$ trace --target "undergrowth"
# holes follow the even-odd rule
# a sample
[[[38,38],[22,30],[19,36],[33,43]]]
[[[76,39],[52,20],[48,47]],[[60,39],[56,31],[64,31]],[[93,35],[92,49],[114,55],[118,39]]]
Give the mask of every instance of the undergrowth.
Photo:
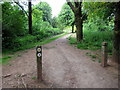
[[[32,42],[24,45],[24,46],[11,50],[7,50],[3,52],[4,56],[2,57],[0,57],[0,64],[8,64],[8,60],[9,61],[15,56],[14,53],[18,51],[32,48],[38,45],[43,45],[51,42],[52,41],[57,39],[67,34],[68,33],[64,33],[50,38],[43,39],[43,41],[38,42],[34,43]],[[12,54],[12,56],[9,56],[9,54]]]
[[[103,41],[108,42],[108,51],[110,55],[112,52],[112,44],[113,32],[111,31],[84,31],[84,38],[81,42],[77,43],[76,38],[71,36],[67,39],[69,39],[69,43],[72,44],[76,44],[77,46],[77,48],[83,49],[96,50],[101,49],[102,42],[105,42]]]

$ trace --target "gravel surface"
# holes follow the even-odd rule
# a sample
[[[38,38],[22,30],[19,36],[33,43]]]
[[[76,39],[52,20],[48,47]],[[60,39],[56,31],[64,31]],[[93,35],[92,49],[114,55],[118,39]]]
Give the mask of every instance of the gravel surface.
[[[65,38],[69,37],[70,34],[67,35],[56,40],[50,43],[43,45],[43,81],[40,83],[37,82],[36,77],[36,53],[35,48],[27,50],[20,52],[16,53],[18,54],[18,57],[13,60],[10,61],[8,65],[3,65],[2,69],[3,71],[3,75],[9,75],[9,76],[5,78],[3,77],[3,84],[3,88],[24,88],[25,86],[31,88],[52,88],[50,87],[57,88],[118,88],[118,71],[116,65],[110,63],[110,66],[104,68],[99,65],[101,64],[97,62],[93,62],[89,56],[86,56],[86,53],[91,52],[93,51],[88,50],[81,50],[76,48],[76,47],[69,45],[68,40]],[[22,83],[24,82],[25,84]]]

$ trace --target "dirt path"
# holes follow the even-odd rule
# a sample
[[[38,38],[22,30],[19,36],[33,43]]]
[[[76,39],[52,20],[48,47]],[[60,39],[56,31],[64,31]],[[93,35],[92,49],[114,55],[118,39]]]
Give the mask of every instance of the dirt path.
[[[86,52],[92,52],[88,50],[80,50],[68,44],[68,40],[66,38],[70,35],[67,35],[54,41],[48,44],[44,45],[43,46],[43,76],[44,82],[38,84],[36,80],[36,62],[35,47],[34,49],[30,49],[23,52],[17,53],[20,55],[17,58],[9,62],[11,64],[7,65],[4,65],[3,68],[3,75],[11,74],[11,76],[4,78],[3,79],[3,88],[18,87],[18,86],[21,87],[23,86],[20,86],[20,74],[22,74],[22,78],[23,78],[25,83],[27,83],[29,88],[48,88],[52,87],[73,88],[117,88],[118,86],[118,73],[117,68],[112,65],[108,67],[104,68],[101,67],[99,63],[95,62],[92,61],[90,57],[86,56]]]

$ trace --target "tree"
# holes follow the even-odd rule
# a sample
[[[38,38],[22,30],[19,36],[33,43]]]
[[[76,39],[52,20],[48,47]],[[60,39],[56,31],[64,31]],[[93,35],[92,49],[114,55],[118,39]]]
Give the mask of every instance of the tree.
[[[28,18],[28,14],[24,8],[20,3],[19,0],[13,0],[15,4],[16,3],[22,10],[24,14],[25,13]]]
[[[88,30],[92,30],[90,29],[94,30],[103,31],[110,30],[112,31],[114,27],[114,21],[113,23],[114,19],[114,16],[113,18],[114,14],[114,3],[106,2],[84,2],[83,4],[82,2],[83,8],[83,13],[86,13],[87,14],[87,18],[86,23],[88,26],[88,28],[86,27]],[[111,21],[111,25],[110,23]]]
[[[113,47],[113,61],[118,62],[116,63],[120,63],[120,1],[116,3],[115,6],[115,16],[114,29],[114,34]]]
[[[67,3],[71,8],[74,14],[75,18],[76,32],[77,42],[80,42],[83,38],[83,30],[82,29],[83,25],[82,14],[82,9],[81,11],[82,4],[81,6],[82,2],[78,2],[78,0],[74,0],[73,4],[72,2],[69,1],[71,0],[67,0]]]
[[[29,34],[32,34],[32,7],[31,0],[28,0],[28,8],[29,12],[28,10],[29,13],[27,13],[23,6],[22,6],[18,0],[13,0],[22,10],[26,15],[28,18],[28,24],[29,30]]]
[[[111,2],[113,3],[107,2],[100,2],[102,3],[96,2],[92,2],[88,3],[84,3],[84,9],[87,10],[88,18],[92,20],[93,23],[96,19],[98,19],[104,21],[105,21],[106,24],[101,23],[103,24],[101,25],[100,24],[101,22],[98,23],[97,21],[98,25],[100,26],[107,26],[107,23],[110,22],[111,19],[114,18],[114,22],[112,23],[114,23],[113,30],[114,34],[113,41],[113,53],[112,51],[113,55],[113,61],[119,63],[120,63],[120,7],[119,9],[120,5],[120,2]],[[112,31],[112,28],[111,29]]]
[[[30,20],[28,20],[29,24],[29,34],[32,34],[32,7],[31,0],[28,0],[29,5],[28,3],[29,15],[28,19]]]
[[[58,23],[57,17],[53,17],[51,21],[52,26],[53,28],[57,28],[58,26],[57,27]]]
[[[58,19],[60,23],[61,24],[65,27],[68,26],[72,25],[71,24],[74,20],[74,15],[71,9],[67,3],[65,3],[62,7],[62,8],[58,16]]]
[[[34,35],[39,32],[42,27],[43,22],[42,18],[43,12],[42,11],[35,8],[35,6],[31,7],[33,8],[32,15],[32,23],[33,35]]]
[[[47,22],[51,23],[52,13],[51,15],[52,11],[52,10],[50,6],[47,2],[41,2],[35,6],[35,8],[43,12],[43,16],[42,14],[43,18],[43,21],[49,21]]]

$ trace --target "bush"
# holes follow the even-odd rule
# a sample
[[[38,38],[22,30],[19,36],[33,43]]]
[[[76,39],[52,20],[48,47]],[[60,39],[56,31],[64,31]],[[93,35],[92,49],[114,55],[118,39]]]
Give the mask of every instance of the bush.
[[[25,15],[22,11],[22,10],[19,9],[17,5],[16,7],[14,4],[14,8],[12,4],[11,6],[11,2],[4,2],[2,5],[2,37],[3,35],[2,39],[3,43],[2,47],[5,48],[9,48],[14,47],[13,44],[12,45],[14,39],[19,36],[24,36],[26,33],[27,32],[26,27],[26,19]]]
[[[45,38],[55,35],[62,33],[62,31],[56,28],[52,28],[44,31],[39,31],[36,35],[32,36],[34,35],[29,35],[29,34],[25,36],[20,37],[16,37],[16,38],[11,41],[13,42],[10,42],[6,43],[6,46],[8,43],[9,48],[8,46],[7,49],[11,50],[12,49],[14,51],[20,50],[25,48],[23,47],[27,48],[25,46],[29,45],[30,44],[43,41]],[[3,52],[4,50],[5,48],[3,48]]]

